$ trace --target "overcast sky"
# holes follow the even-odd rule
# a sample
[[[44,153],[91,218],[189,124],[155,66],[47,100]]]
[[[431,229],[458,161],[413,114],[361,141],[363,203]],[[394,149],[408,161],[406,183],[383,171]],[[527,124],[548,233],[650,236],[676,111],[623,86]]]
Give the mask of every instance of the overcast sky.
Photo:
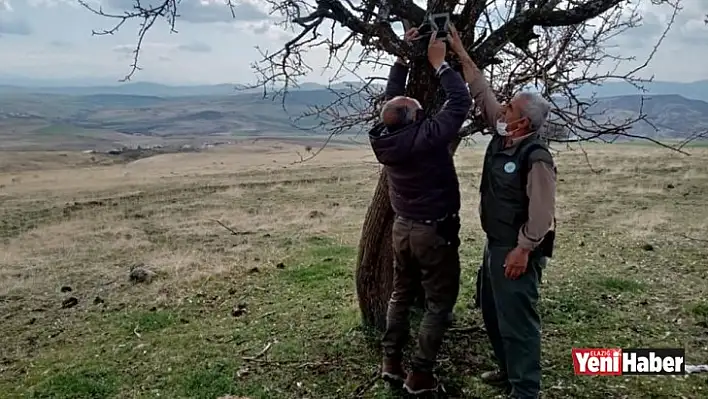
[[[19,76],[43,79],[95,78],[115,82],[129,72],[130,54],[136,42],[137,24],[127,24],[114,36],[92,36],[90,31],[110,28],[113,21],[93,14],[78,5],[76,0],[0,0],[0,76]],[[158,21],[148,34],[141,60],[142,68],[132,80],[173,84],[220,83],[247,83],[255,80],[250,64],[260,57],[254,45],[273,51],[278,49],[291,34],[274,26],[265,9],[260,9],[256,0],[237,0],[236,19],[224,5],[224,0],[182,0],[176,34],[171,34],[165,21]],[[708,0],[683,0],[683,9],[674,28],[655,57],[649,72],[658,80],[685,82],[708,79],[708,28],[703,21],[708,9]],[[649,53],[655,39],[665,27],[669,9],[650,6],[650,0],[644,0],[644,26],[625,33],[618,40],[622,52],[644,56]],[[95,3],[102,3],[106,12],[120,12],[129,8],[133,0],[89,0]],[[317,69],[306,80],[321,83],[328,81],[330,74]],[[311,65],[324,67],[325,53],[315,52],[308,57]],[[159,0],[143,0],[143,3],[154,3]]]

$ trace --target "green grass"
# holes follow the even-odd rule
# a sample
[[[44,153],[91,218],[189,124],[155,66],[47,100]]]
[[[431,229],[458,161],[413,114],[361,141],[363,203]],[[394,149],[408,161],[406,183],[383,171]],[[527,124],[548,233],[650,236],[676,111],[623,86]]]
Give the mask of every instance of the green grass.
[[[272,268],[244,277],[237,286],[244,290],[229,290],[229,283],[212,282],[177,306],[157,309],[148,303],[141,307],[90,315],[65,333],[73,338],[54,350],[37,354],[33,362],[21,364],[28,371],[21,384],[2,378],[0,387],[7,397],[62,398],[115,398],[126,397],[215,398],[227,394],[253,398],[298,397],[338,398],[350,396],[357,388],[368,384],[379,363],[378,342],[359,327],[359,317],[353,290],[353,265],[356,255],[355,249],[315,235],[304,240],[308,246],[298,251],[291,264],[282,269]],[[544,290],[541,308],[544,322],[544,341],[545,385],[552,386],[571,380],[554,397],[612,397],[621,390],[611,387],[611,381],[597,385],[598,379],[572,377],[569,349],[574,346],[634,346],[651,343],[663,331],[654,331],[646,321],[628,315],[635,300],[611,297],[618,294],[641,295],[649,289],[634,280],[586,274],[575,278],[575,284]],[[450,390],[471,397],[489,397],[496,392],[480,383],[476,376],[492,366],[488,357],[489,349],[481,332],[457,333],[452,331],[443,349],[439,371]],[[696,379],[680,380],[638,378],[621,382],[635,389],[644,386],[678,394],[692,392],[703,383]],[[466,287],[457,306],[460,327],[475,323],[479,316],[466,308],[474,291]],[[394,394],[377,380],[367,390],[367,397],[386,398]],[[687,311],[705,319],[708,307],[702,302]],[[241,304],[247,312],[238,317],[230,316],[231,309]],[[462,278],[468,282],[475,268],[467,267]],[[82,338],[82,331],[95,331],[89,342]],[[247,360],[255,356],[269,345],[269,350],[259,358]]]
[[[282,389],[283,382],[297,385],[297,380],[310,378],[311,373],[322,373],[324,380],[316,386],[306,386],[300,389],[331,397],[343,382],[352,389],[356,381],[350,375],[365,369],[365,377],[376,367],[373,350],[360,351],[358,310],[352,294],[352,264],[356,254],[353,247],[336,245],[318,236],[306,241],[317,243],[298,254],[296,263],[284,269],[275,269],[258,276],[247,277],[267,289],[253,291],[249,294],[230,295],[227,286],[218,284],[206,288],[224,301],[197,293],[180,306],[163,309],[133,309],[87,316],[77,329],[65,333],[79,335],[55,351],[39,355],[29,367],[33,370],[22,387],[2,379],[2,391],[16,396],[31,391],[35,397],[78,397],[107,398],[133,396],[148,398],[160,391],[161,397],[182,398],[214,398],[227,393],[266,398]],[[79,329],[103,332],[94,336],[90,346],[80,339]],[[270,343],[272,347],[262,358],[251,361],[242,358],[255,355]],[[230,316],[231,308],[239,305],[245,306],[246,313],[238,317]],[[55,369],[58,363],[71,365],[71,372]],[[248,377],[233,379],[240,371]],[[142,380],[151,380],[150,384],[142,386]]]
[[[30,397],[38,399],[82,399],[105,398],[113,397],[118,392],[119,382],[117,375],[116,370],[107,368],[99,364],[95,365],[90,365],[86,364],[69,371],[61,370],[56,370],[56,373],[40,381],[30,392]]]
[[[0,346],[0,398],[215,398],[229,394],[255,399],[326,398],[401,398],[375,376],[380,362],[379,335],[361,327],[354,278],[361,222],[377,177],[370,167],[360,166],[335,168],[305,167],[296,171],[269,172],[247,171],[206,177],[181,175],[137,188],[124,186],[93,192],[88,181],[85,193],[39,197],[28,183],[27,194],[19,191],[24,181],[1,200],[0,314],[4,344]],[[545,398],[706,398],[705,375],[693,375],[682,378],[636,377],[578,377],[573,374],[570,352],[573,347],[685,347],[689,364],[707,363],[706,336],[708,329],[708,269],[703,235],[708,194],[708,158],[658,158],[642,149],[631,157],[598,151],[589,155],[605,171],[596,175],[588,170],[583,156],[560,158],[559,227],[554,260],[544,269],[540,306],[543,323],[543,385]],[[463,267],[461,293],[455,309],[458,324],[445,338],[437,370],[451,397],[492,398],[499,392],[482,384],[478,376],[494,366],[478,309],[469,309],[475,292],[474,281],[484,241],[476,220],[476,182],[479,164],[459,163],[464,202],[461,255]],[[143,262],[161,273],[151,285],[132,285],[126,277],[131,264]],[[60,302],[71,295],[79,299],[78,306],[62,310]],[[217,218],[245,234],[233,235],[212,221]],[[70,293],[59,292],[64,284],[73,287]],[[316,210],[325,216],[309,217]],[[93,303],[100,296],[106,303]]]
[[[596,284],[602,289],[614,292],[637,292],[643,290],[643,283],[636,281],[622,278],[612,277],[602,277],[597,280]]]

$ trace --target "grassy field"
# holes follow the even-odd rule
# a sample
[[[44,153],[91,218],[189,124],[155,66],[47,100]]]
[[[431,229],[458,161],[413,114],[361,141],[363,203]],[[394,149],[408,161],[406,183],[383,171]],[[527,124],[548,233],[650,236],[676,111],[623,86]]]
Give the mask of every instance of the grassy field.
[[[259,142],[252,145],[200,153],[162,155],[121,165],[92,165],[82,154],[32,156],[24,164],[19,153],[0,170],[0,314],[3,339],[0,348],[0,398],[216,398],[230,394],[250,398],[389,398],[398,396],[376,377],[380,358],[376,340],[360,327],[353,275],[361,224],[380,169],[367,148],[328,149],[309,162],[293,165],[302,147]],[[708,364],[708,148],[691,148],[692,157],[649,146],[586,146],[590,165],[581,151],[564,149],[557,156],[559,179],[557,255],[545,271],[542,290],[544,398],[698,398],[707,396],[706,374],[683,377],[575,377],[572,370],[571,347],[686,347],[688,364]],[[463,288],[456,310],[457,324],[446,340],[438,369],[451,397],[490,398],[499,393],[481,383],[477,375],[491,367],[490,349],[481,330],[481,315],[470,307],[483,238],[476,213],[482,148],[463,147],[456,158],[463,192]],[[149,283],[130,282],[131,269],[141,265],[154,273]]]

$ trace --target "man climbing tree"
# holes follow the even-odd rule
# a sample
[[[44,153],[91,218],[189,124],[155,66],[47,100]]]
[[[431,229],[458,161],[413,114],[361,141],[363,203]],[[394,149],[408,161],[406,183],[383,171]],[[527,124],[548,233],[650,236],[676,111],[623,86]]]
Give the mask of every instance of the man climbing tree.
[[[609,79],[622,80],[638,85],[646,81],[637,75],[647,65],[654,52],[641,64],[625,49],[614,55],[608,43],[617,35],[640,24],[639,10],[644,3],[670,8],[671,18],[653,50],[658,47],[674,21],[681,0],[430,0],[426,1],[400,0],[267,0],[271,14],[280,15],[284,27],[294,31],[296,35],[276,52],[263,54],[263,59],[252,66],[259,78],[257,85],[276,94],[284,94],[311,70],[302,56],[314,48],[325,48],[330,56],[327,65],[336,77],[343,69],[353,74],[364,65],[385,64],[396,56],[411,60],[406,95],[417,99],[428,113],[435,113],[441,105],[443,97],[433,70],[429,67],[424,48],[404,42],[402,35],[404,28],[421,26],[432,13],[449,13],[460,34],[464,45],[478,67],[483,70],[500,100],[507,99],[522,89],[535,89],[554,106],[548,130],[553,131],[557,141],[562,141],[570,135],[581,140],[596,139],[612,140],[622,135],[632,136],[627,130],[644,115],[625,120],[612,120],[592,114],[593,99],[578,97],[577,90]],[[393,258],[391,243],[394,216],[387,193],[387,175],[381,173],[363,224],[356,274],[358,296],[364,324],[384,329],[387,304],[392,288]],[[314,108],[309,116],[317,116],[332,134],[370,123],[376,118],[382,92],[374,84],[378,77],[367,78],[361,85],[338,93],[336,101],[329,105]],[[84,6],[99,14],[116,20],[118,24],[98,34],[114,33],[128,19],[141,19],[135,57],[128,78],[136,71],[142,39],[159,18],[166,18],[173,29],[178,16],[179,0],[153,0],[151,5],[135,0],[133,8],[122,13],[110,14],[83,2]],[[471,112],[470,121],[450,148],[453,153],[464,136],[485,130]],[[238,1],[225,0],[233,9]]]

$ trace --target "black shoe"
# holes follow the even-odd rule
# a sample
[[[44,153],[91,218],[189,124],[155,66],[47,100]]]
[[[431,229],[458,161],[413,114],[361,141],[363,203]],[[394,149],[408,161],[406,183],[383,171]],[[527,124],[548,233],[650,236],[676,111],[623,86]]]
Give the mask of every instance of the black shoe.
[[[405,382],[404,387],[407,392],[412,395],[420,395],[432,392],[436,392],[441,388],[438,380],[433,373],[427,372],[419,372],[415,371],[410,373],[409,373]]]
[[[382,372],[381,376],[384,380],[390,384],[398,387],[402,386],[405,381],[407,377],[407,373],[404,370],[400,360],[388,358],[384,358],[382,366]]]
[[[486,372],[481,375],[481,380],[485,383],[489,385],[500,387],[506,387],[509,385],[508,378],[507,374],[499,370],[492,371]]]

